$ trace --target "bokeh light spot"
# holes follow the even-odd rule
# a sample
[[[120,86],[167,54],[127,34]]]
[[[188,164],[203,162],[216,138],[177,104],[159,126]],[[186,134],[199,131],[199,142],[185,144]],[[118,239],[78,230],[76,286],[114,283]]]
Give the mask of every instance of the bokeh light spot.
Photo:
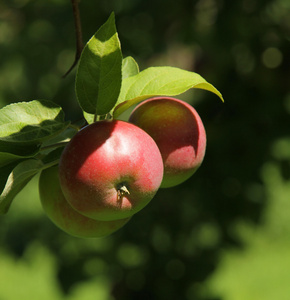
[[[281,52],[278,48],[272,47],[268,47],[262,54],[262,61],[264,65],[268,68],[272,68],[270,69],[276,68],[281,65],[283,58],[283,56]]]

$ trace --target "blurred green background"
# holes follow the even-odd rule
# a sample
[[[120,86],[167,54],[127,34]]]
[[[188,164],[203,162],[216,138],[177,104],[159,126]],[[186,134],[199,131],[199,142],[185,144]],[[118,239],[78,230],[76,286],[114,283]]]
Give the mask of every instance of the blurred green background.
[[[44,214],[39,201],[36,176],[14,200],[8,215],[0,216],[0,299],[85,300],[97,299],[106,300],[259,300],[290,300],[290,52],[290,2],[286,0],[226,0],[172,1],[111,0],[83,1],[80,4],[84,41],[88,40],[106,20],[111,12],[115,10],[117,26],[124,56],[132,55],[143,69],[149,66],[170,65],[197,72],[221,91],[225,100],[224,104],[213,94],[200,90],[190,91],[179,97],[189,102],[196,108],[204,122],[208,139],[207,152],[203,164],[194,176],[185,183],[174,188],[160,190],[153,201],[123,228],[108,238],[87,240],[68,236],[53,225]],[[75,97],[74,88],[75,70],[63,80],[62,76],[74,61],[75,49],[75,36],[70,0],[1,0],[0,5],[0,107],[12,102],[36,99],[47,99],[55,101],[65,109],[67,119],[76,120],[81,116]]]

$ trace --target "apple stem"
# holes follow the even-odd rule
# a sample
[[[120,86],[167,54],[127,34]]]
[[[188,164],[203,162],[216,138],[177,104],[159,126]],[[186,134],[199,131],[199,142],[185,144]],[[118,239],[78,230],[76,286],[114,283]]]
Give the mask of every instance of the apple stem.
[[[111,120],[112,118],[111,114],[109,113],[101,115],[99,115],[95,114],[94,122],[105,120]]]
[[[126,195],[130,194],[130,193],[126,186],[124,184],[117,188],[118,201],[121,201],[124,195]]]
[[[107,113],[106,116],[106,120],[111,120],[112,119],[112,115],[109,113]]]

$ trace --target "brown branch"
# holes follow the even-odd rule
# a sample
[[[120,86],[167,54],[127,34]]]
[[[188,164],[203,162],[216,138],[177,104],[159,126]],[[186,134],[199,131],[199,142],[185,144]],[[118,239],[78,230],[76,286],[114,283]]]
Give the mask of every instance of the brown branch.
[[[73,11],[74,21],[75,25],[76,43],[76,50],[75,59],[72,65],[69,69],[63,76],[63,78],[67,76],[73,69],[77,64],[80,58],[83,48],[83,43],[82,32],[80,16],[79,5],[80,0],[71,0]]]

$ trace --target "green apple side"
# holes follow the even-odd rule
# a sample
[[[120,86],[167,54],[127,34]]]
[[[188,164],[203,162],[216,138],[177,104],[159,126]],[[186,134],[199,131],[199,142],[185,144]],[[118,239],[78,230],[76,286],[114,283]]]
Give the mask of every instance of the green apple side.
[[[46,214],[54,224],[67,233],[73,236],[85,238],[92,238],[108,236],[126,224],[130,218],[120,220],[110,221],[107,222],[94,220],[80,214],[71,207],[66,200],[62,192],[59,181],[58,170],[58,166],[54,166],[43,171],[42,170],[39,180],[39,193],[42,206]]]

